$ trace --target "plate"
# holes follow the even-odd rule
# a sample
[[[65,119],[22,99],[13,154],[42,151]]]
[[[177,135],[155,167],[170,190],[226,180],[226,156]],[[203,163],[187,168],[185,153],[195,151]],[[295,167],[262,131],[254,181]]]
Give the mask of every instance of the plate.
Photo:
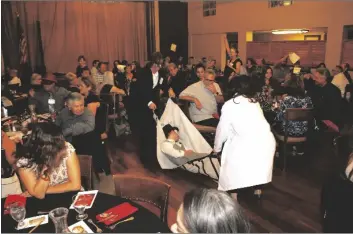
[[[75,233],[94,233],[88,226],[84,221],[80,221],[68,227],[70,231],[70,232]]]
[[[36,226],[41,219],[45,219],[44,220],[40,225],[47,224],[48,222],[48,215],[42,215],[38,216],[27,218],[24,220],[24,223],[25,225],[19,229],[24,229]],[[38,220],[37,222],[35,221]]]
[[[87,199],[88,203],[83,205],[87,207],[85,208],[88,209],[92,207],[98,192],[98,190],[90,190],[92,191],[78,192],[76,197],[72,204],[71,203],[70,209],[74,209],[74,204],[76,204],[78,202],[84,202],[84,200],[79,201],[81,200],[79,199]]]

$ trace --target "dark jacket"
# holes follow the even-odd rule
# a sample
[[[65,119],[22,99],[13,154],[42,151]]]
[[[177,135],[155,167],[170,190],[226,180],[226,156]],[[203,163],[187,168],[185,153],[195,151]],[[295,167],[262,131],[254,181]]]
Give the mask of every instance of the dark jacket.
[[[38,114],[48,113],[49,111],[49,106],[48,101],[50,97],[49,93],[42,89],[41,91],[35,92],[34,96],[29,98],[29,104],[33,104],[36,106],[36,110]],[[53,97],[55,100],[55,111],[60,112],[65,106],[65,100],[70,93],[69,91],[62,87],[55,87],[54,90]]]
[[[142,69],[137,73],[137,79],[136,84],[132,87],[130,95],[132,99],[136,101],[136,108],[137,108],[141,111],[147,112],[146,111],[150,112],[148,106],[149,103],[152,102],[157,105],[157,109],[158,108],[160,97],[160,91],[162,87],[161,82],[161,76],[159,75],[158,81],[156,86],[153,89],[153,77],[151,69],[147,67],[146,67]]]
[[[186,87],[186,80],[185,73],[179,70],[176,75],[177,76],[171,76],[170,79],[167,78],[163,80],[163,96],[167,97],[168,95],[168,91],[171,87],[178,98],[179,96],[179,95]]]
[[[319,120],[329,120],[333,122],[339,126],[342,121],[342,105],[343,103],[340,90],[335,86],[331,83],[327,83],[324,87],[317,86],[317,85],[313,86],[311,90],[308,90],[308,94],[311,98],[314,106],[315,113],[315,117]]]

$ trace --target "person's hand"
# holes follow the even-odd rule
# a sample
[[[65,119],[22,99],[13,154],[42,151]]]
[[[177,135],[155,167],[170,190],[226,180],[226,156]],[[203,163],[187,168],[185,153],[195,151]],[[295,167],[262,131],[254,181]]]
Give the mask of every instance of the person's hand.
[[[155,110],[157,107],[153,102],[148,106],[151,110]]]
[[[101,134],[101,140],[104,140],[108,138],[108,136],[106,132],[105,132]]]
[[[197,109],[201,110],[202,109],[202,105],[200,101],[196,98],[195,97],[194,102],[195,104]]]
[[[119,108],[124,108],[124,104],[121,102],[119,102]]]
[[[212,84],[206,87],[206,89],[207,89],[213,93],[214,94],[218,93],[217,92],[217,91],[214,84]]]
[[[32,89],[29,90],[29,95],[30,97],[34,97],[35,91]]]
[[[49,173],[48,168],[46,165],[44,165],[41,171],[40,175],[43,175],[48,176],[48,171]]]
[[[175,98],[176,96],[176,95],[172,88],[171,87],[168,91],[169,97],[171,98]]]
[[[126,96],[126,95],[125,91],[121,89],[121,91],[119,93],[120,95],[125,96]]]
[[[163,90],[160,90],[160,95],[163,95],[164,94]]]
[[[306,79],[310,79],[312,75],[308,73],[309,74],[304,74],[303,78],[304,77]]]
[[[194,151],[192,150],[185,150],[184,152],[184,156],[189,157],[187,156],[192,156],[194,153]]]

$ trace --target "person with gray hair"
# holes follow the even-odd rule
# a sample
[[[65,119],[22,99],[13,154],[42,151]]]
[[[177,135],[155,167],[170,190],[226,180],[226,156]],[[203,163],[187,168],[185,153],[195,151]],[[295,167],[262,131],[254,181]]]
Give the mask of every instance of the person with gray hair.
[[[250,233],[251,227],[247,217],[244,214],[239,204],[230,197],[227,193],[213,189],[198,188],[190,191],[185,194],[183,201],[177,213],[177,222],[171,226],[171,231],[174,233]]]
[[[205,78],[198,82],[191,85],[181,92],[180,97],[181,100],[185,100],[191,102],[191,104],[189,108],[190,112],[190,116],[192,121],[197,124],[208,126],[217,127],[219,121],[219,117],[217,107],[217,103],[224,103],[224,98],[222,92],[219,86],[215,81],[215,72],[212,70],[207,70],[205,73]]]
[[[319,68],[313,73],[304,75],[304,79],[307,79],[307,82],[305,84],[308,94],[311,98],[314,106],[315,118],[318,120],[330,120],[335,124],[339,126],[342,120],[341,114],[342,106],[342,99],[340,90],[334,85],[330,82],[328,82],[330,75],[329,71],[325,68]],[[309,86],[310,82],[309,84],[308,80],[311,79],[316,83],[311,87]]]
[[[56,119],[56,124],[61,127],[64,135],[67,141],[71,142],[73,136],[77,136],[80,135],[85,134],[94,130],[95,126],[95,118],[91,111],[84,107],[84,97],[79,93],[74,92],[69,95],[66,101],[66,106],[59,114]]]
[[[163,81],[163,96],[171,98],[178,98],[180,93],[185,89],[186,85],[186,81],[185,74],[181,71],[179,70],[178,66],[174,63],[170,63],[168,66],[169,74],[170,74],[168,78]]]

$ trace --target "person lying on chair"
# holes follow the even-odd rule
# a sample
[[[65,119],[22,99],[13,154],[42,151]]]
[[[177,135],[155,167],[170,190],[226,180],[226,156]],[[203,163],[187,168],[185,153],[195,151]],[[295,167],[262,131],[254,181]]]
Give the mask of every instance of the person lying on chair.
[[[172,127],[169,123],[163,127],[163,131],[167,139],[161,143],[161,151],[167,156],[168,160],[175,164],[176,166],[193,173],[199,173],[210,177],[215,180],[218,180],[218,178],[220,167],[220,163],[216,157],[209,156],[205,156],[192,150],[187,150],[183,144],[179,140],[180,138],[178,133],[179,129],[176,127]]]

